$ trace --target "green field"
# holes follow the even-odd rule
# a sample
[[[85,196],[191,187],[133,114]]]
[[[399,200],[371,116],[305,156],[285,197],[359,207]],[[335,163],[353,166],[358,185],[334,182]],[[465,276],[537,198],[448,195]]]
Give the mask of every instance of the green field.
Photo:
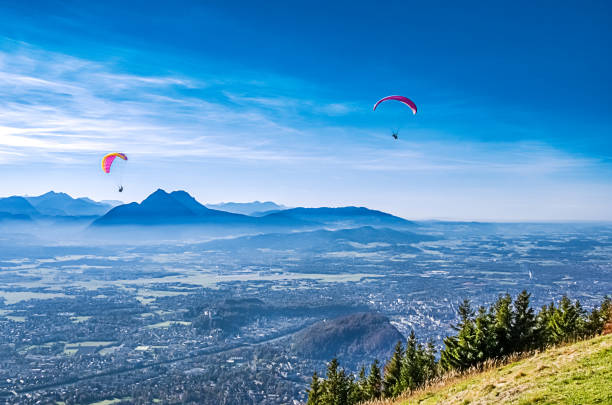
[[[607,335],[561,347],[556,348],[501,366],[482,372],[449,379],[391,403],[398,405],[421,404],[574,404],[612,404],[612,335]]]

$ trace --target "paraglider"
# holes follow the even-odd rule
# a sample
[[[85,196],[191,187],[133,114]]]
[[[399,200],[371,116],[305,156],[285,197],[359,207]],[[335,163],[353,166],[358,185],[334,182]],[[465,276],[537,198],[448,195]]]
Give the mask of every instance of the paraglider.
[[[417,112],[417,106],[413,101],[406,97],[398,95],[388,96],[383,98],[376,102],[373,108],[373,111],[376,111],[377,107],[383,102],[390,100],[398,101],[404,104],[409,107],[412,111],[414,116]],[[392,137],[396,140],[398,139],[398,131],[394,130],[392,133]]]
[[[401,102],[406,105],[412,110],[413,114],[417,114],[417,107],[415,103],[413,101],[406,97],[397,95],[391,95],[393,96],[388,96],[381,99],[374,105],[373,110],[374,111],[375,111],[379,104],[385,101],[390,100],[396,100]]]
[[[113,175],[115,172],[119,172],[115,178],[118,179],[117,184],[119,192],[123,192],[122,177],[122,169],[123,163],[128,161],[128,157],[124,153],[115,152],[107,154],[103,157],[101,163],[102,169],[106,174],[111,174],[111,167],[113,170]],[[121,163],[119,168],[117,168],[117,162],[122,162]],[[117,161],[116,162],[116,158],[120,158],[121,160]],[[120,161],[123,160],[124,162]]]

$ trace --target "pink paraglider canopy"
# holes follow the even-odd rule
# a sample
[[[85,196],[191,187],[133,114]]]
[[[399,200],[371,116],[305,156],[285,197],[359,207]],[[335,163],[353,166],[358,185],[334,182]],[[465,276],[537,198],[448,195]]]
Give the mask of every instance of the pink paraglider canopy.
[[[398,95],[391,95],[393,96],[388,96],[380,100],[374,105],[373,110],[375,111],[378,105],[383,102],[389,100],[394,100],[399,101],[406,105],[412,110],[413,114],[417,114],[417,107],[415,103],[411,100],[406,97]]]

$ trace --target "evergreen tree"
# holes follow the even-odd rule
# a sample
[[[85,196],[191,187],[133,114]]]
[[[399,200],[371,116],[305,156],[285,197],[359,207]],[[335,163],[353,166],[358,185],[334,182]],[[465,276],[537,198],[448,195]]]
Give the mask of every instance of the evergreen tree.
[[[417,384],[419,363],[418,342],[414,331],[412,330],[407,341],[403,361],[400,368],[400,378],[399,389],[402,391],[408,390],[412,391],[416,388]]]
[[[429,340],[423,354],[422,369],[423,369],[424,383],[436,377],[437,375],[437,364],[435,355],[436,351],[433,341]]]
[[[318,377],[316,372],[314,372],[312,378],[311,385],[310,383],[310,388],[308,391],[308,398],[307,405],[317,405],[321,404],[321,399],[323,387]]]
[[[493,323],[491,314],[487,312],[485,308],[482,306],[478,308],[478,312],[474,321],[474,333],[473,346],[475,350],[475,362],[481,362],[496,355],[496,339],[492,329]]]
[[[512,339],[510,334],[511,330],[512,316],[511,304],[512,300],[509,294],[506,294],[499,297],[495,304],[493,306],[493,311],[494,323],[493,328],[497,342],[496,347],[496,351],[498,356],[506,355],[512,352]]]
[[[421,343],[419,343],[413,331],[412,331],[407,342],[403,360],[401,363],[400,378],[398,387],[402,390],[394,394],[398,396],[401,391],[407,390],[412,391],[424,385],[427,380],[434,377],[436,373],[435,347],[430,341],[425,349]]]
[[[350,380],[346,375],[344,370],[340,369],[337,359],[335,357],[328,366],[326,378],[322,395],[321,396],[321,405],[345,405],[347,404],[350,387]]]
[[[452,327],[459,332],[456,336],[449,336],[444,339],[445,348],[441,352],[441,357],[440,362],[443,369],[449,370],[453,369],[464,370],[475,364],[476,350],[474,344],[475,340],[474,313],[471,307],[469,300],[464,300],[459,309],[460,320],[459,324]]]
[[[599,308],[595,307],[583,321],[583,337],[598,335],[602,332],[606,323],[612,321],[612,301],[609,296],[605,296],[601,303]]]
[[[365,394],[367,400],[378,399],[381,397],[382,391],[382,382],[381,371],[379,365],[378,360],[374,360],[370,369],[370,372],[367,381],[366,392],[366,396]]]
[[[401,393],[401,389],[400,382],[403,352],[402,342],[398,341],[395,347],[394,353],[392,357],[385,367],[384,370],[383,393],[384,397],[395,397]]]
[[[458,352],[459,345],[457,336],[448,336],[443,339],[444,347],[440,353],[440,365],[441,369],[447,371],[460,368],[461,362]]]
[[[452,326],[452,328],[458,331],[462,329],[465,324],[473,319],[474,313],[471,307],[471,303],[468,299],[464,299],[462,303],[458,306],[458,313],[460,317],[460,322],[456,326]]]
[[[366,393],[367,381],[365,369],[365,366],[362,366],[358,375],[357,381],[352,384],[351,383],[351,387],[348,404],[357,404],[366,400]]]
[[[557,307],[550,318],[549,324],[553,343],[557,343],[567,341],[576,337],[580,331],[579,332],[580,320],[580,315],[579,308],[576,308],[571,302],[567,296],[563,296]]]
[[[514,308],[510,333],[512,344],[512,349],[514,352],[527,351],[535,348],[536,343],[536,328],[537,324],[533,309],[529,306],[530,300],[530,294],[524,289],[517,297],[514,303]]]
[[[552,316],[556,310],[553,302],[551,302],[549,306],[544,305],[539,312],[536,317],[535,344],[537,348],[544,348],[549,345],[554,343],[553,340],[551,328],[551,320]]]

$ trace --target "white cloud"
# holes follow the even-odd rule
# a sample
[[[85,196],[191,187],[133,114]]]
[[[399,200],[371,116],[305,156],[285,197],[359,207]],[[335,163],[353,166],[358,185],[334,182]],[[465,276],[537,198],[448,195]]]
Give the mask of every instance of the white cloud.
[[[218,102],[209,101],[203,96],[186,96],[180,91],[191,89],[205,90],[207,83],[190,78],[141,76],[113,72],[114,65],[90,62],[69,56],[36,50],[26,47],[15,53],[0,52],[0,92],[7,95],[0,103],[0,144],[7,153],[20,153],[27,149],[28,155],[35,159],[37,149],[51,152],[50,159],[60,161],[61,152],[65,150],[94,153],[118,149],[144,154],[163,153],[163,156],[187,156],[218,157],[241,160],[263,160],[300,159],[295,152],[281,148],[282,144],[269,141],[297,131],[270,118],[255,108],[236,109]]]

